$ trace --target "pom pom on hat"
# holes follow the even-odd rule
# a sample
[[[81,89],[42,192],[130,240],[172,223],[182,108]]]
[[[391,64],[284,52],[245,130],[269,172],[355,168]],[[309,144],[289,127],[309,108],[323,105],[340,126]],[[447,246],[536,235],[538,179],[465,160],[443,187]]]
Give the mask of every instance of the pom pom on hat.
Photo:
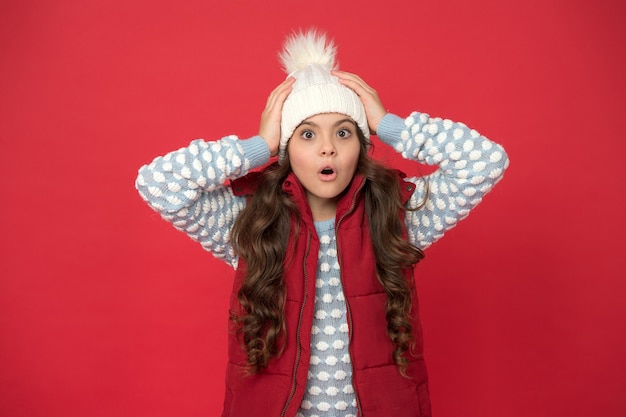
[[[328,71],[333,70],[337,68],[335,61],[336,49],[332,41],[327,42],[325,35],[314,30],[309,31],[292,35],[286,39],[283,49],[279,54],[284,70],[289,76],[311,64],[316,64]]]
[[[314,30],[296,33],[286,39],[282,52],[279,55],[285,72],[296,79],[292,91],[283,104],[281,122],[281,135],[279,147],[279,163],[284,160],[289,139],[301,122],[312,116],[323,113],[337,113],[344,114],[352,118],[368,140],[370,135],[364,108],[360,99],[354,91],[347,87],[340,84],[337,77],[331,75],[330,71],[336,69],[336,49],[334,43],[327,40],[324,34]]]

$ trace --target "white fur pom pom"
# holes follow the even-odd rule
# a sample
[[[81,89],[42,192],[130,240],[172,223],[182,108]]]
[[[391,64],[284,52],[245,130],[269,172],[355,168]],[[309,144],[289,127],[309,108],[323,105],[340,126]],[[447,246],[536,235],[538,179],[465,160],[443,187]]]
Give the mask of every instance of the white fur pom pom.
[[[311,64],[318,64],[330,71],[336,69],[335,57],[336,55],[336,48],[332,40],[327,42],[326,35],[310,28],[308,31],[295,33],[286,39],[283,49],[279,56],[282,62],[284,71],[289,75]]]

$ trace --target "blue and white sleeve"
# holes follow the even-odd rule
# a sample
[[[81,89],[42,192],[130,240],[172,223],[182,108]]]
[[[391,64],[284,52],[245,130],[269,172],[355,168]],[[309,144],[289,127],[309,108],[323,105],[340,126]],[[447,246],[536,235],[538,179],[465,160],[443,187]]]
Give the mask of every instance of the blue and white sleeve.
[[[235,196],[227,182],[245,175],[251,170],[268,162],[270,154],[269,149],[263,139],[257,136],[243,141],[232,135],[213,142],[207,142],[201,139],[194,140],[186,147],[156,158],[153,162],[140,168],[136,182],[136,187],[140,195],[152,209],[160,213],[163,218],[201,244],[204,249],[211,252],[216,258],[223,260],[235,268],[237,267],[237,259],[230,241],[230,233],[236,218],[246,204],[245,198]]]
[[[409,207],[413,208],[423,205],[420,210],[406,210],[406,222],[409,241],[421,249],[425,249],[441,237],[461,220],[465,218],[502,177],[509,163],[508,157],[502,146],[486,138],[464,124],[438,118],[431,118],[428,114],[415,112],[407,118],[403,119],[388,113],[379,124],[377,133],[380,139],[391,146],[405,158],[429,165],[438,165],[438,170],[426,176],[406,178],[417,186],[409,202]]]

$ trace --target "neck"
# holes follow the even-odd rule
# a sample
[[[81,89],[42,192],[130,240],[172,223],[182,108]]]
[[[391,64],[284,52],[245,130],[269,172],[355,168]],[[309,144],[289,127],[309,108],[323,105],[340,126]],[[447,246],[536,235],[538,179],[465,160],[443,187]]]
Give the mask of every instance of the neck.
[[[308,195],[307,198],[311,211],[314,221],[323,221],[335,218],[337,210],[337,199],[319,199]]]

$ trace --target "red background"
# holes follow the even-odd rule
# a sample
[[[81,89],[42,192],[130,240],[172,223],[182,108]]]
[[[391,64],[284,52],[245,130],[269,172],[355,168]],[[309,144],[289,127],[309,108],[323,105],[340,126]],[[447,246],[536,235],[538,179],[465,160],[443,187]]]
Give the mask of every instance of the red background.
[[[506,146],[512,164],[502,183],[469,218],[430,249],[417,271],[435,416],[584,416],[623,417],[626,413],[626,330],[623,169],[626,58],[624,52],[626,7],[622,1],[383,1],[336,2],[332,1],[67,1],[3,1],[0,5],[0,416],[216,416],[221,411],[228,293],[232,275],[228,268],[160,219],[138,198],[133,185],[138,166],[197,137],[216,139],[228,134],[254,135],[267,94],[284,78],[275,56],[285,35],[295,28],[316,25],[336,38],[341,68],[358,73],[378,90],[387,108],[405,117],[412,109],[462,121]],[[410,171],[414,169],[378,147],[378,154]]]

